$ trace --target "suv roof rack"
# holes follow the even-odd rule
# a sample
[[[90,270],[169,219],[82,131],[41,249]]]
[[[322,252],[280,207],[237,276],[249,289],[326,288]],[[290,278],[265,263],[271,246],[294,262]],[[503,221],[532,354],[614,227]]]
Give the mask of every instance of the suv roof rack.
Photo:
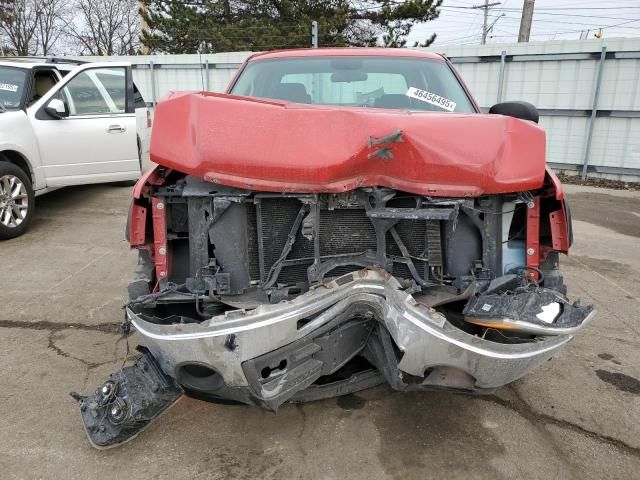
[[[66,57],[44,56],[0,56],[0,61],[11,61],[26,62],[39,62],[53,64],[76,64],[78,65],[87,63],[89,62]]]

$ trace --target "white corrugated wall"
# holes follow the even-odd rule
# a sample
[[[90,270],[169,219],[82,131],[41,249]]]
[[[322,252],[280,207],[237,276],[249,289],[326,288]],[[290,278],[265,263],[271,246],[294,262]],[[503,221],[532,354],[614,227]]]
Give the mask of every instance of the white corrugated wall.
[[[579,169],[584,163],[601,48],[605,46],[608,54],[604,61],[597,107],[599,114],[594,121],[589,162],[591,175],[601,175],[630,180],[640,180],[640,38],[619,39],[539,42],[515,44],[494,44],[482,46],[450,46],[432,49],[449,56],[483,109],[487,109],[500,100],[526,100],[537,106],[542,112],[540,123],[547,131],[547,161],[571,169]],[[164,55],[125,57],[103,57],[83,58],[98,61],[128,61],[135,65],[134,78],[147,102],[153,102],[172,90],[198,90],[223,91],[238,67],[252,52],[234,52],[202,55]],[[502,94],[498,99],[501,69],[503,73]],[[506,60],[501,68],[500,56],[504,53]],[[583,54],[578,59],[575,54]]]
[[[594,125],[589,164],[608,177],[630,180],[640,180],[640,38],[620,39],[542,42],[477,46],[452,46],[438,51],[450,57],[483,109],[487,109],[498,101],[498,88],[500,72],[500,61],[482,62],[483,57],[500,57],[503,51],[513,60],[505,62],[502,100],[526,100],[537,106],[542,112],[540,123],[547,131],[547,161],[575,168],[584,164],[591,110],[593,102],[601,47],[606,47],[608,55],[604,62],[597,108],[603,115],[610,111],[612,115],[636,115],[632,118],[609,116],[597,116]],[[563,54],[591,53],[593,58],[576,60],[563,58]],[[609,173],[619,168],[638,170],[637,172]],[[534,55],[548,55],[545,60],[535,60]],[[475,61],[459,64],[459,60],[470,60],[475,57]],[[614,170],[602,170],[596,167],[614,167]],[[558,59],[549,59],[549,55],[555,55]]]

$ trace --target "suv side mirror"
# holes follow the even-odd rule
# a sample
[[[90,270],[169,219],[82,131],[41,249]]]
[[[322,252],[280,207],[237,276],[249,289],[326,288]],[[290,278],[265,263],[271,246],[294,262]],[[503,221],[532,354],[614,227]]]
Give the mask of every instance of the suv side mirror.
[[[44,109],[46,113],[53,117],[53,118],[60,119],[68,117],[69,113],[66,104],[62,100],[55,98],[50,100]]]
[[[496,104],[491,107],[488,114],[498,114],[513,117],[538,123],[539,119],[539,113],[536,107],[530,103],[522,101],[510,101]]]

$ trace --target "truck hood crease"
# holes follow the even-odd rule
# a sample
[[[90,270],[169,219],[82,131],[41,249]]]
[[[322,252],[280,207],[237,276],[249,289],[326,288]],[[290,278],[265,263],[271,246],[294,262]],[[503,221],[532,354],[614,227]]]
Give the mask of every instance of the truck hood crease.
[[[158,164],[217,183],[240,188],[250,188],[260,191],[339,192],[365,186],[384,186],[418,194],[438,196],[474,196],[534,189],[542,186],[545,172],[545,132],[535,124],[499,115],[440,113],[308,105],[208,93],[174,93],[158,104],[151,144],[151,159]],[[397,131],[401,132],[401,140],[372,145],[370,139],[385,138]]]

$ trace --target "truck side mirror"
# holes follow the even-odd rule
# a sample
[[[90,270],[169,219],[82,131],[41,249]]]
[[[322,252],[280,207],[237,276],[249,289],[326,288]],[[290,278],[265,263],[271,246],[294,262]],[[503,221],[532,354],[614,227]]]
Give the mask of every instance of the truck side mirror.
[[[66,118],[69,114],[68,109],[65,103],[59,99],[55,98],[50,100],[44,109],[47,114],[54,118],[59,119]]]
[[[538,123],[539,119],[539,113],[536,107],[530,103],[522,101],[510,101],[496,104],[491,107],[488,114],[498,114],[513,117]]]

